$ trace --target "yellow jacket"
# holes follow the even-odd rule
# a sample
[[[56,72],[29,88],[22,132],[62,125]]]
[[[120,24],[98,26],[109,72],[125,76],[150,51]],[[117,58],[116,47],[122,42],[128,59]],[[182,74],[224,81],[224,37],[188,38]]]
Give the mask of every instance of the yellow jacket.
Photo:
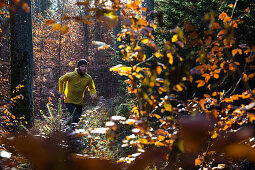
[[[64,94],[66,95],[66,99],[63,101],[66,103],[71,103],[79,105],[81,105],[83,104],[84,94],[85,91],[87,86],[91,96],[92,94],[96,95],[96,92],[94,83],[91,76],[89,74],[85,73],[85,75],[81,76],[77,71],[77,69],[74,70],[76,71],[67,73],[59,78],[59,91],[60,95],[63,94]],[[66,85],[65,90],[64,92],[64,87],[66,81]]]

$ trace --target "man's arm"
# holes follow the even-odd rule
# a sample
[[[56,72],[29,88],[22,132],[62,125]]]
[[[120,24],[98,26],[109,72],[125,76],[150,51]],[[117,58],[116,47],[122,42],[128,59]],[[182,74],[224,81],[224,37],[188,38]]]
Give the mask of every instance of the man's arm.
[[[90,93],[90,95],[92,99],[92,100],[96,98],[96,91],[94,83],[95,82],[91,79],[89,82],[88,88],[89,87],[88,89]]]
[[[64,75],[59,78],[59,89],[60,97],[63,101],[66,97],[64,93],[64,88],[65,82],[69,80],[69,74],[68,73]]]

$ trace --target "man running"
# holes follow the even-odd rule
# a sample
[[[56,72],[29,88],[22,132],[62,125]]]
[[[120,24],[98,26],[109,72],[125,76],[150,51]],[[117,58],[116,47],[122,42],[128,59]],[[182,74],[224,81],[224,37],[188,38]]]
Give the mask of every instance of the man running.
[[[80,117],[82,113],[82,106],[84,97],[84,93],[87,87],[90,93],[91,98],[93,101],[96,97],[96,91],[94,83],[91,76],[87,73],[87,68],[88,64],[86,60],[82,59],[78,61],[78,68],[77,68],[72,72],[67,73],[59,78],[59,88],[60,98],[63,100],[72,116],[67,123],[67,124],[74,123],[78,123]]]

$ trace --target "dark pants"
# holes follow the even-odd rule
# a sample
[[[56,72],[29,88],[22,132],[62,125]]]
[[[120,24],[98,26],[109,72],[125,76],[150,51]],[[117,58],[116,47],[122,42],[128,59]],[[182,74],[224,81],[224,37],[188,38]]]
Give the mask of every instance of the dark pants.
[[[80,116],[81,118],[82,110],[82,105],[78,105],[71,103],[66,103],[66,107],[67,107],[71,115],[71,119],[67,122],[67,124],[74,123],[78,123],[79,121]]]

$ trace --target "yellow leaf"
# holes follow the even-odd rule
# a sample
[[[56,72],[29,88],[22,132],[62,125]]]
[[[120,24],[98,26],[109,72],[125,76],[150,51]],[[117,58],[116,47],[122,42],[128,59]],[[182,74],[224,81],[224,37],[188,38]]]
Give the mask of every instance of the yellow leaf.
[[[165,110],[168,111],[172,111],[172,105],[168,103],[165,103],[164,106]]]
[[[174,90],[179,91],[183,91],[183,87],[179,84],[177,84],[176,86],[175,84]]]
[[[64,27],[60,27],[62,28],[60,29],[63,34],[67,33],[69,30],[68,26],[62,26]]]
[[[213,139],[217,138],[218,135],[216,131],[215,130],[212,134],[211,138]]]
[[[173,64],[173,57],[171,53],[167,53],[167,57],[169,58],[169,63],[172,64]]]
[[[178,35],[176,33],[174,36],[173,34],[172,41],[173,42],[179,41],[178,40]]]
[[[166,138],[163,136],[159,135],[157,139],[161,141],[162,141]]]
[[[195,161],[195,165],[198,166],[202,163],[202,160],[200,158],[196,158]]]
[[[55,23],[56,24],[52,24],[54,25],[52,26],[54,31],[56,31],[60,30],[61,26],[59,23]]]
[[[149,39],[142,39],[141,42],[145,44],[147,44],[149,41]]]
[[[164,56],[164,55],[159,52],[155,52],[154,54],[156,58],[158,58]]]
[[[157,146],[164,146],[166,145],[158,141],[154,144]]]
[[[152,24],[153,29],[156,29],[157,27],[157,25],[156,24]]]
[[[161,117],[160,115],[156,114],[153,115],[158,119],[162,118]]]
[[[143,138],[142,138],[138,140],[140,141],[140,143],[144,144],[148,144],[148,140]]]

